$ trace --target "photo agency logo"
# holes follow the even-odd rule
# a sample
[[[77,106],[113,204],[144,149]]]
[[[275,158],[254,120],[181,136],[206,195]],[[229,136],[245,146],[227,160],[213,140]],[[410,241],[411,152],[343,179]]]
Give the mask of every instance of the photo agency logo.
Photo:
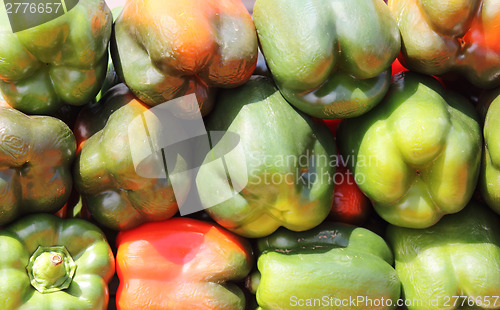
[[[19,32],[27,29],[41,25],[57,18],[63,15],[72,9],[78,4],[79,0],[59,0],[61,1],[53,0],[4,0],[4,4],[6,11],[13,33]]]
[[[233,156],[245,163],[244,154],[239,143],[241,138],[236,133],[224,131],[207,131],[194,93],[159,104],[135,117],[128,127],[128,137],[130,145],[140,145],[144,147],[130,148],[135,171],[140,177],[161,179],[168,178],[173,189],[178,205],[181,216],[191,214],[213,206],[232,198],[240,192],[248,184],[248,177],[246,169],[235,171],[234,167],[226,164],[226,158]],[[216,191],[210,191],[210,182],[197,184],[196,179],[198,172],[202,166],[210,166],[218,171],[224,171],[228,181]],[[200,198],[200,192],[204,193],[203,204]]]

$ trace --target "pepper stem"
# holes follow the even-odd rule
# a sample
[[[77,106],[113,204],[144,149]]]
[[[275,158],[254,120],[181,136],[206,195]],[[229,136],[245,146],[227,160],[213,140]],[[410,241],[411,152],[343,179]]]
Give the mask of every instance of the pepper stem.
[[[36,251],[32,254],[28,265],[26,269],[30,278],[32,286],[40,292],[45,293],[54,292],[68,288],[72,281],[76,269],[76,265],[68,251],[64,246],[59,246],[45,247],[39,246]]]
[[[62,255],[57,254],[53,254],[51,258],[51,263],[55,266],[56,266],[60,265],[63,261],[62,257],[60,256]]]

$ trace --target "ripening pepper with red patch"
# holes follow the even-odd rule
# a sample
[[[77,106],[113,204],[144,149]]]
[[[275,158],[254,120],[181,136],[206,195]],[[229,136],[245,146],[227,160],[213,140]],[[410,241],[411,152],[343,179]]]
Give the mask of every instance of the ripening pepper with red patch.
[[[178,174],[174,176],[168,175],[162,160],[157,160],[156,154],[150,148],[150,141],[157,141],[164,132],[175,132],[177,137],[182,137],[181,127],[172,122],[161,123],[149,106],[138,100],[124,84],[118,84],[105,93],[99,102],[86,106],[80,113],[77,119],[74,132],[78,143],[78,152],[75,162],[73,174],[76,188],[81,195],[83,204],[101,225],[116,230],[132,229],[146,222],[165,220],[172,217],[178,210],[177,199],[184,199],[190,187],[190,179]],[[133,156],[151,152],[139,167]],[[159,177],[149,177],[139,174],[138,170],[159,172]],[[182,193],[178,191],[174,194],[171,181],[175,176],[180,185]],[[183,170],[186,162],[180,156],[175,165],[176,169]],[[148,122],[144,124],[142,117],[148,117]]]
[[[178,1],[144,0],[131,0],[126,2],[122,12],[115,22],[111,45],[111,53],[117,74],[140,100],[149,105],[154,106],[169,100],[192,93],[196,95],[202,114],[205,115],[212,109],[217,88],[232,88],[245,83],[253,73],[257,62],[258,48],[256,32],[250,15],[240,0],[186,0]]]
[[[476,86],[484,88],[491,88],[500,85],[500,2],[495,0],[389,0],[388,4],[398,24],[401,33],[402,45],[400,59],[405,66],[411,70],[430,75],[441,75],[448,74],[452,76],[460,75]]]

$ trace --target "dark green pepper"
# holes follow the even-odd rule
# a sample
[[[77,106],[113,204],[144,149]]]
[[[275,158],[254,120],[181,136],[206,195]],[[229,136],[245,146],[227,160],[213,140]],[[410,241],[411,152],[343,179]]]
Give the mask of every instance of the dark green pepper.
[[[49,116],[28,116],[14,109],[0,107],[0,225],[5,224],[26,213],[43,212],[56,212],[65,204],[71,192],[72,184],[71,166],[75,155],[76,147],[75,139],[70,128],[60,120]]]

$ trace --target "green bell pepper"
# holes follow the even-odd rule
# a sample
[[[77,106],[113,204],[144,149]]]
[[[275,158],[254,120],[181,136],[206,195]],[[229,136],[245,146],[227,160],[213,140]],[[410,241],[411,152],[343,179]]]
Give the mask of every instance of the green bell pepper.
[[[398,24],[401,34],[402,46],[400,59],[404,66],[417,72],[432,75],[439,75],[448,74],[455,78],[457,73],[465,78],[478,87],[487,88],[498,86],[500,82],[500,32],[498,26],[500,19],[500,6],[498,0],[460,0],[448,1],[412,0],[389,0],[388,4]]]
[[[215,109],[206,119],[206,127],[210,134],[220,131],[225,133],[219,140],[212,138],[213,147],[201,166],[196,178],[196,183],[203,206],[211,217],[227,229],[246,237],[265,237],[281,226],[297,231],[309,230],[321,223],[328,215],[332,200],[336,150],[333,136],[325,125],[297,111],[285,100],[269,78],[255,75],[248,83],[235,89],[223,90],[219,94]],[[231,141],[236,136],[238,141]]]
[[[136,122],[151,108],[136,98],[124,84],[118,84],[109,90],[98,103],[87,106],[80,112],[75,125],[75,135],[79,144],[79,152],[75,161],[74,174],[75,186],[82,196],[83,203],[98,222],[106,227],[117,230],[123,230],[130,229],[146,222],[165,220],[173,216],[178,210],[176,198],[183,199],[174,195],[171,183],[166,171],[161,178],[150,178],[139,175],[134,164],[133,154],[148,152],[149,148],[147,132],[152,140],[157,141],[163,131],[173,130],[178,131],[180,127],[173,124],[166,124],[167,129],[157,122],[150,122],[147,129],[142,122]],[[149,171],[161,171],[165,168],[158,165],[158,161],[145,161],[141,169]],[[178,180],[185,184],[186,196],[190,186],[190,179]],[[183,161],[179,159],[175,169],[184,170]],[[180,136],[181,132],[175,132]]]
[[[500,91],[498,90],[491,94],[490,95],[492,100],[487,111],[483,131],[485,143],[484,144],[482,164],[479,184],[482,196],[487,204],[500,215],[500,120]]]
[[[482,142],[481,130],[475,110],[466,100],[454,93],[445,91],[435,78],[407,72],[396,77],[395,81],[384,100],[374,109],[361,117],[342,121],[337,132],[339,147],[360,188],[372,202],[375,209],[383,219],[394,225],[413,228],[424,228],[433,225],[445,214],[454,213],[463,209],[472,196],[477,183],[480,165]]]
[[[326,222],[313,229],[305,232],[292,232],[282,228],[266,238],[259,239],[257,243],[260,254],[257,264],[259,270],[248,279],[247,285],[256,295],[260,310],[297,309],[395,309],[400,293],[400,282],[393,267],[393,258],[391,250],[382,238],[369,230],[345,224]]]
[[[72,187],[71,166],[75,157],[76,147],[75,139],[70,128],[60,120],[49,116],[27,116],[21,112],[13,109],[0,107],[0,225],[5,224],[24,214],[38,212],[56,212],[65,204],[69,197]]]
[[[53,114],[62,104],[77,105],[83,105],[91,101],[99,91],[106,74],[108,55],[107,49],[112,27],[112,15],[104,0],[79,0],[75,5],[62,15],[49,21],[18,32],[13,32],[9,20],[4,1],[0,2],[0,57],[0,89],[8,103],[13,107],[29,114]],[[48,14],[38,10],[38,17]],[[49,7],[55,11],[56,7]],[[57,7],[62,12],[63,8]]]
[[[3,310],[65,310],[70,309],[81,310],[86,309],[90,310],[107,309],[108,299],[108,289],[107,284],[114,273],[114,257],[110,247],[104,235],[95,225],[80,219],[74,219],[64,220],[49,214],[34,214],[23,218],[0,231],[0,299]]]
[[[408,310],[481,309],[500,309],[500,223],[495,215],[489,210],[476,202],[471,202],[465,209],[456,214],[445,216],[438,224],[426,229],[412,229],[393,226],[389,226],[387,234],[388,241],[394,250],[396,271],[401,281],[405,298],[409,301]]]
[[[382,98],[389,87],[391,75],[390,66],[400,51],[400,35],[395,21],[383,0],[320,0],[256,0],[253,16],[262,50],[270,70],[283,96],[292,104],[305,113],[320,118],[343,118],[359,116],[374,107]]]

